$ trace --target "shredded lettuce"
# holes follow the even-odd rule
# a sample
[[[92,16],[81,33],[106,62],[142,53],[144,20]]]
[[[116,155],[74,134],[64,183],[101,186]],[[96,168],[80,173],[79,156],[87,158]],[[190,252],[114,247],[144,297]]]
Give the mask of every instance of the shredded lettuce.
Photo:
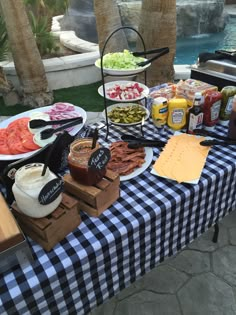
[[[136,64],[143,61],[145,60],[145,59],[141,57],[135,57],[130,51],[126,50],[122,52],[109,53],[103,56],[103,68],[118,70],[127,69],[136,69],[140,67]],[[101,61],[99,58],[98,65],[101,66]]]

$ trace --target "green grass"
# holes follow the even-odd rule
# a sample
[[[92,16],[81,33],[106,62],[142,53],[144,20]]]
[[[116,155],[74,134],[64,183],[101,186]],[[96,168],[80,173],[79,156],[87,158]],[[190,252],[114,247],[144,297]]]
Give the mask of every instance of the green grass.
[[[83,109],[87,111],[96,112],[103,111],[104,107],[104,102],[103,97],[100,96],[97,91],[98,88],[101,84],[101,82],[97,82],[92,84],[75,87],[66,88],[58,90],[53,90],[54,98],[54,103],[59,102],[67,102],[83,108]],[[2,96],[0,99],[0,116],[10,116],[15,115],[33,108],[27,106],[23,106],[22,104],[18,104],[13,106],[5,106]],[[113,103],[108,101],[107,104],[111,104]]]

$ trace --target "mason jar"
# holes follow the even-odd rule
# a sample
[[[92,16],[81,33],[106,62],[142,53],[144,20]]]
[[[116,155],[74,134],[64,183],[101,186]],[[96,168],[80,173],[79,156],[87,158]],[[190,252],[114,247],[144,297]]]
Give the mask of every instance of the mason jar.
[[[90,186],[97,184],[104,176],[106,172],[106,167],[100,170],[90,168],[88,165],[88,162],[91,156],[95,151],[99,149],[100,146],[97,142],[95,148],[92,148],[92,142],[93,142],[92,138],[85,138],[81,139],[77,139],[71,143],[70,147],[70,151],[68,157],[68,166],[70,173],[74,180],[81,184],[85,185]]]
[[[17,170],[15,176],[15,181],[12,188],[16,203],[20,211],[27,215],[31,217],[38,218],[44,217],[48,215],[54,211],[59,205],[62,199],[62,193],[59,194],[56,199],[48,204],[41,204],[39,201],[39,195],[43,188],[47,184],[58,177],[47,168],[44,176],[41,175],[43,170],[44,164],[42,163],[31,163],[24,166]]]

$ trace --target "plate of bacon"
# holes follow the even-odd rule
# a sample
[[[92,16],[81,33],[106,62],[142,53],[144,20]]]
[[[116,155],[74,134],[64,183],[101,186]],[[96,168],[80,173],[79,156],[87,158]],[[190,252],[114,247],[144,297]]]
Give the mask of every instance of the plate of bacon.
[[[120,181],[124,181],[129,180],[141,174],[148,168],[152,161],[153,157],[153,152],[152,148],[148,147],[142,147],[134,149],[128,148],[128,143],[123,141],[118,141],[112,143],[109,147],[111,154],[111,158],[107,166],[108,169],[117,173],[119,173],[120,177]]]
[[[27,111],[21,113],[5,120],[0,123],[0,160],[8,161],[9,160],[15,160],[28,157],[45,145],[47,141],[42,145],[35,142],[34,137],[35,132],[39,131],[39,128],[32,130],[29,126],[29,121],[32,119],[55,120],[65,119],[83,116],[83,123],[76,126],[67,131],[73,136],[82,128],[86,120],[87,116],[85,111],[81,108],[68,103],[59,102],[52,105],[53,106],[48,106],[37,108]],[[52,127],[56,127],[56,125]]]

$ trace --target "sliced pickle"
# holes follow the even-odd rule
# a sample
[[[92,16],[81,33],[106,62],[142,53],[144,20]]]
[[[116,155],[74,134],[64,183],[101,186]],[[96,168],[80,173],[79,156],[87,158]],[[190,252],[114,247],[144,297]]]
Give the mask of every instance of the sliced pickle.
[[[122,123],[126,124],[141,122],[144,116],[145,117],[146,116],[146,112],[145,108],[141,109],[139,105],[128,105],[126,106],[118,106],[112,109],[108,114],[109,119],[113,122],[118,123]]]

